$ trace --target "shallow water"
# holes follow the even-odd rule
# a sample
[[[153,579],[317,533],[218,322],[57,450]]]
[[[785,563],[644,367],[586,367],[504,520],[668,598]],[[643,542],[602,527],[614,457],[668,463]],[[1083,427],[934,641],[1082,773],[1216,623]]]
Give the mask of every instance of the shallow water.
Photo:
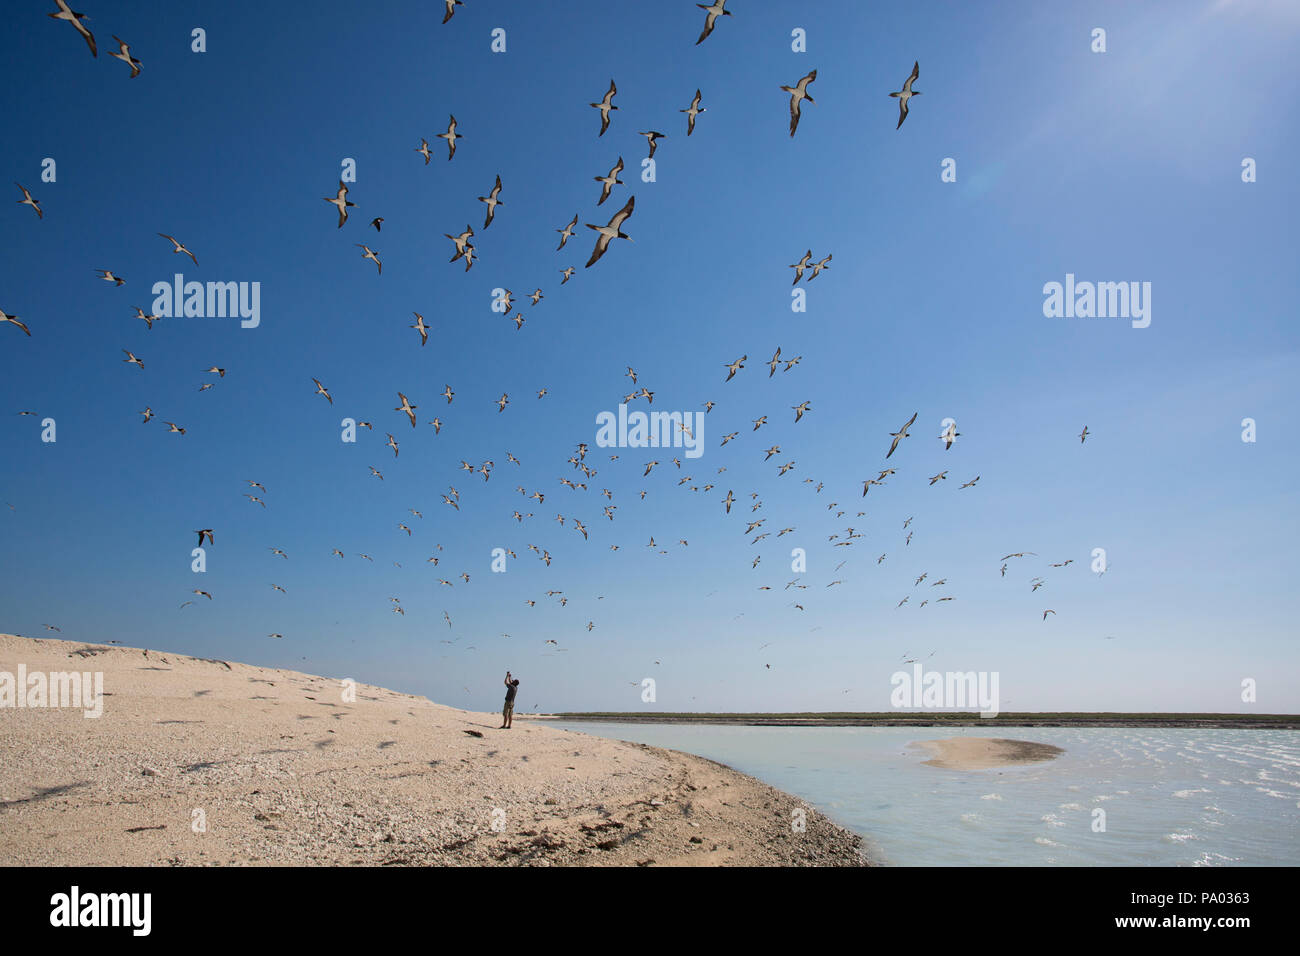
[[[982,728],[804,728],[557,722],[568,729],[689,752],[725,763],[804,800],[840,824],[863,834],[873,861],[895,865],[1300,865],[1300,733],[1278,730],[1055,728],[1000,728],[995,735],[1054,744],[1066,752],[1048,762],[977,771],[952,771],[923,765],[929,754],[908,746],[912,741],[960,736],[991,736]]]

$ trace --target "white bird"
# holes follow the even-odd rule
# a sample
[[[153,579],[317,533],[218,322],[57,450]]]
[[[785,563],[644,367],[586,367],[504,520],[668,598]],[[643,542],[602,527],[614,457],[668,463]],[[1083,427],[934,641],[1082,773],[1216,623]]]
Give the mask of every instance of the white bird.
[[[701,101],[701,92],[698,88],[688,109],[678,110],[688,115],[688,137],[692,134],[695,127],[696,118],[700,113],[708,111],[699,105]]]
[[[788,266],[796,271],[792,285],[797,284],[803,276],[805,271],[808,268],[812,255],[810,248],[801,259],[796,263]]]
[[[20,321],[18,316],[6,314],[0,309],[0,323],[7,322],[15,325],[30,337],[31,333],[26,324]]]
[[[806,99],[809,103],[815,105],[815,101],[807,92],[808,85],[817,79],[817,70],[814,69],[799,80],[795,87],[781,86],[780,90],[791,93],[790,108],[790,137],[794,136],[800,119],[802,101]]]
[[[416,425],[416,417],[413,411],[419,406],[410,403],[408,398],[402,392],[398,392],[399,398],[401,404],[393,410],[401,411],[407,414],[413,429]]]
[[[630,237],[621,231],[622,224],[632,215],[636,196],[632,196],[621,210],[614,215],[607,225],[601,227],[587,222],[586,226],[596,231],[598,235],[593,252],[585,267],[590,267],[604,255],[612,238],[622,238],[632,241]]]
[[[422,347],[427,344],[428,334],[428,328],[425,323],[424,318],[421,314],[414,312],[412,314],[416,317],[417,322],[409,327],[417,330],[420,335]]]
[[[324,201],[336,206],[339,216],[338,227],[341,228],[348,219],[347,207],[355,207],[356,204],[346,199],[349,191],[346,185],[340,179],[337,193],[334,198],[324,197]]]
[[[712,0],[711,4],[696,3],[697,7],[706,10],[706,21],[702,32],[697,40],[696,45],[700,44],[712,33],[718,16],[732,16],[731,12],[724,9],[726,0]]]
[[[181,243],[172,236],[160,233],[158,235],[169,240],[174,245],[173,253],[176,254],[184,253],[190,257],[197,267],[197,260],[193,253]]]
[[[28,190],[20,184],[15,182],[15,184],[25,196],[23,200],[15,201],[19,204],[24,204],[29,205],[36,211],[38,218],[43,219],[43,211],[40,209],[39,202],[33,198]]]
[[[893,441],[886,457],[887,459],[893,454],[902,438],[908,437],[908,430],[915,421],[919,413],[915,413],[902,427],[897,433],[891,433]]]
[[[919,76],[919,60],[914,65],[913,69],[900,91],[890,93],[889,95],[899,99],[899,117],[896,129],[900,128],[907,116],[909,111],[908,100],[915,95],[921,95],[921,91],[915,91],[911,88],[913,83]]]
[[[142,64],[140,60],[131,56],[128,44],[116,36],[112,37],[119,45],[120,52],[110,53],[110,56],[117,58],[128,64],[131,69],[130,78],[134,78],[141,72],[140,68]]]
[[[608,90],[600,102],[592,103],[589,105],[600,110],[602,118],[601,123],[601,129],[598,135],[602,136],[607,129],[610,123],[610,110],[619,110],[619,107],[612,105],[612,100],[618,91],[612,78]]]
[[[364,259],[369,259],[375,262],[379,273],[382,274],[382,264],[376,253],[367,246],[363,244],[355,244],[360,248],[364,249],[363,256]]]
[[[564,228],[555,230],[561,234],[561,240],[557,250],[562,249],[566,243],[568,239],[574,235],[574,228],[578,221],[578,213],[573,218]]]
[[[611,193],[613,185],[624,183],[616,177],[624,168],[623,160],[620,155],[616,164],[606,176],[601,176],[593,177],[595,181],[602,183],[603,185],[601,196],[597,204],[598,206],[608,199]]]
[[[80,21],[84,18],[84,14],[72,11],[65,0],[55,0],[58,12],[48,14],[49,17],[70,22],[86,41],[93,56],[97,57],[97,46],[93,35]]]
[[[442,138],[446,140],[448,144],[449,152],[448,159],[451,160],[455,153],[456,149],[456,140],[464,137],[460,134],[456,133],[457,123],[455,116],[450,114],[448,130],[445,133],[437,134],[436,138]]]
[[[496,206],[505,204],[497,198],[502,188],[501,178],[497,174],[494,187],[488,197],[478,196],[479,201],[483,202],[488,206],[484,226],[485,230],[490,225],[494,218]]]

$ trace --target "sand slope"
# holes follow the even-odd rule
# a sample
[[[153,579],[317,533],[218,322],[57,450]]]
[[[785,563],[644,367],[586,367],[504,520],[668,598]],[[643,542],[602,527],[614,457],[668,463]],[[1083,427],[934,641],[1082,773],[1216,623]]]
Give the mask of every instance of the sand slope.
[[[709,760],[656,748],[598,738],[518,719],[512,731],[499,731],[500,715],[466,712],[377,687],[358,685],[355,703],[344,703],[340,680],[146,650],[0,635],[0,671],[103,671],[103,717],[86,719],[80,710],[0,708],[0,865],[227,865],[237,864],[494,865],[862,865],[861,840],[806,807],[806,831],[794,833],[790,818],[802,801]],[[194,832],[199,810],[207,832]]]

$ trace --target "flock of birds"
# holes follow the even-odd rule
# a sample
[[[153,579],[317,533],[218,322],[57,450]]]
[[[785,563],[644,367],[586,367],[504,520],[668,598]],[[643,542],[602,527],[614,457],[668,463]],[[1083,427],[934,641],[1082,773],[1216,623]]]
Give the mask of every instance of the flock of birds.
[[[624,506],[605,483],[597,481],[598,470],[587,441],[577,441],[566,462],[569,472],[552,479],[568,490],[556,493],[544,487],[516,484],[515,490],[523,501],[513,508],[510,517],[519,525],[547,520],[588,542],[603,519],[607,537],[617,531],[617,511]],[[758,491],[735,493],[738,485],[722,478],[729,466],[720,462],[712,474],[688,474],[689,465],[662,448],[666,461],[652,458],[634,463],[646,485],[634,497],[645,502],[656,480],[665,485],[672,481],[685,492],[717,495],[718,512],[724,520],[735,521],[755,552],[748,558],[751,570],[758,572],[763,559],[759,544],[795,534],[799,529],[771,518]],[[422,417],[433,432],[420,432],[433,440],[454,417],[456,392],[448,383],[438,395],[425,397],[405,390],[395,392],[393,433],[380,428],[386,439],[382,447],[392,451],[394,462],[400,459],[401,441],[396,437],[403,422],[416,432]],[[453,246],[452,264],[462,260],[466,272],[479,260],[475,239],[494,225],[506,202],[501,198],[505,188],[499,173],[487,194],[476,198],[485,206],[484,219],[478,233],[469,223],[461,233],[443,233]],[[584,225],[595,233],[594,245],[585,266],[590,268],[604,257],[616,239],[631,239],[623,230],[635,209],[635,195],[629,197],[605,224],[588,222]],[[879,470],[861,479],[861,496],[900,478],[896,468],[884,465],[910,436],[919,413],[913,413],[889,439]],[[865,538],[865,532],[855,525],[866,513],[832,499],[825,507],[837,522],[854,510],[850,523],[835,527],[826,542],[834,548],[854,548]],[[797,469],[797,461],[776,442],[764,448],[761,443],[747,451],[733,449],[729,464],[744,456],[784,477]],[[931,590],[948,586],[947,576],[933,578],[924,570],[915,579],[913,590],[896,603],[899,609],[909,604],[913,596],[924,595],[914,607],[955,601],[955,595]],[[779,86],[789,97],[789,136],[795,137],[805,104],[816,105],[808,90],[819,74],[813,69],[791,86]],[[465,564],[458,573],[440,570],[447,556],[441,543],[435,544],[425,562],[434,568],[435,589],[468,585],[473,575]],[[794,270],[793,283],[811,282],[830,269],[832,254],[815,260],[811,248],[788,267]],[[604,137],[616,121],[618,87],[612,78],[602,97],[589,103],[599,114],[598,137]],[[340,181],[334,194],[322,198],[335,208],[337,230],[346,228],[353,210],[360,208],[350,197],[349,185]],[[475,493],[450,484],[440,497],[449,518],[477,505]],[[84,15],[72,11],[63,0],[55,0],[58,10],[48,16],[72,25],[97,57],[95,37],[82,22]],[[710,37],[721,18],[734,16],[723,0],[697,4],[707,15],[696,45]],[[888,94],[898,100],[897,130],[908,117],[910,98],[922,94],[912,88],[919,75],[919,63],[915,63],[901,90]],[[597,209],[613,196],[616,188],[625,184],[619,177],[624,167],[622,156],[606,173],[592,177],[600,186]],[[623,375],[631,382],[632,390],[622,395],[622,402],[629,405],[643,398],[652,407],[655,393],[629,365]],[[481,478],[485,486],[496,473],[497,464],[491,459],[477,462],[461,459],[459,469],[466,472],[465,481]],[[455,161],[458,141],[465,139],[455,115],[450,116],[446,130],[432,137],[445,141],[447,161]],[[799,574],[789,581],[761,581],[754,584],[758,591],[805,592],[812,586]],[[769,424],[770,412],[747,420],[752,427],[723,434],[719,448],[742,443],[742,430],[751,436]],[[550,542],[538,526],[533,542],[526,542],[526,550],[549,569],[553,561]],[[766,364],[770,380],[779,369],[783,375],[795,369],[804,356],[787,357],[778,346]],[[242,493],[252,507],[268,508],[269,490],[258,480],[244,479],[248,488]],[[678,111],[686,115],[686,136],[693,136],[698,118],[706,111],[699,88],[687,107]],[[420,508],[406,508],[410,516],[393,522],[392,532],[413,538],[424,513]],[[718,387],[724,388],[746,369],[747,353],[732,361],[718,363],[727,373],[719,376]],[[506,289],[502,310],[519,331],[526,320],[523,307],[516,310],[515,294]],[[549,495],[566,494],[566,505],[550,519],[525,508],[534,507],[540,511]],[[562,253],[575,234],[580,215],[576,213],[556,231],[560,236],[556,251]],[[227,366],[215,362],[203,372],[216,378],[199,384],[199,391],[207,391],[226,376]],[[421,347],[427,345],[431,328],[419,312],[411,312],[416,321],[408,327],[416,332]],[[176,237],[161,232],[157,234],[170,243],[172,253],[187,256],[198,266],[196,254]],[[128,45],[119,40],[120,52],[112,54],[130,65],[132,79],[139,74],[142,63],[131,55]],[[128,281],[112,269],[94,269],[98,277],[116,289],[123,288]],[[794,425],[815,413],[809,400],[789,407]],[[636,133],[646,139],[651,158],[667,134],[650,129]],[[362,241],[355,243],[365,260],[373,262],[380,276],[383,268],[379,253]],[[216,529],[206,527],[193,529],[199,546],[215,547]],[[333,406],[336,398],[319,378],[311,378],[315,391],[310,393]],[[17,202],[30,207],[40,220],[45,215],[37,199],[21,184],[22,199]],[[562,608],[568,606],[571,596],[553,587],[544,592],[544,598]],[[950,451],[960,433],[950,424],[937,436]],[[1007,574],[1009,562],[1036,556],[1027,551],[1008,554],[1001,559],[1001,577]],[[19,317],[0,312],[0,322],[12,324],[30,337],[30,328]],[[426,137],[415,150],[427,167],[435,153]],[[658,554],[669,554],[668,545],[652,536],[642,546]],[[132,351],[124,348],[124,362],[143,372],[146,363]],[[452,19],[464,0],[445,0],[444,25]],[[900,547],[906,549],[912,543],[911,516],[903,523]],[[524,463],[503,447],[506,465],[524,475]],[[148,332],[159,319],[135,306],[135,318],[142,320]],[[803,613],[812,601],[796,593],[789,606]],[[948,479],[948,468],[926,477],[929,488]],[[546,298],[540,286],[527,296],[532,310]],[[391,612],[404,617],[407,613],[400,597],[390,597]],[[801,478],[819,496],[827,485],[814,477]],[[501,414],[512,404],[508,391],[493,401]],[[577,271],[571,264],[561,269],[561,286],[569,282]],[[168,433],[184,436],[187,429],[164,418]],[[384,216],[374,216],[367,226],[382,236]],[[269,555],[289,562],[289,554],[279,547],[268,546]],[[609,467],[626,467],[621,453],[609,454]],[[192,594],[209,602],[216,600],[210,591],[194,587]],[[819,583],[823,591],[846,583],[843,577]],[[712,398],[700,404],[707,416],[721,403]],[[979,474],[960,484],[957,490],[976,489]],[[1032,594],[1047,585],[1044,578],[1034,577],[1030,582]],[[156,417],[151,405],[141,411],[144,424]],[[357,421],[357,427],[375,432],[375,421]],[[336,546],[329,556],[346,560],[348,552]],[[383,472],[372,464],[368,466],[372,477],[383,482]],[[599,626],[594,615],[584,623],[589,633]],[[670,479],[660,478],[666,463],[675,469]],[[525,598],[527,607],[536,607],[543,595]],[[452,617],[444,608],[442,617],[450,631],[453,627]],[[548,387],[537,388],[535,401],[546,398]],[[556,639],[547,639],[545,646],[563,651]],[[608,540],[610,552],[620,551],[622,543]],[[356,559],[374,562],[372,555],[356,552]],[[1071,565],[1073,558],[1050,565],[1058,569]],[[848,562],[842,559],[830,574],[835,576]],[[878,566],[889,557],[886,551],[874,559]],[[275,582],[268,586],[285,595],[287,590]],[[676,426],[689,434],[691,425],[679,421]],[[1044,621],[1056,611],[1048,608],[1041,613]],[[689,542],[678,538],[675,547],[686,548]],[[270,632],[268,638],[284,638],[281,632]],[[1086,441],[1089,433],[1085,426],[1079,441]],[[449,638],[441,643],[454,645],[460,638]],[[586,510],[585,518],[574,515],[574,510]],[[518,557],[514,549],[504,549],[511,558]],[[192,598],[179,606],[184,608],[195,604]],[[426,418],[432,406],[439,414]],[[423,408],[426,415],[416,415]]]

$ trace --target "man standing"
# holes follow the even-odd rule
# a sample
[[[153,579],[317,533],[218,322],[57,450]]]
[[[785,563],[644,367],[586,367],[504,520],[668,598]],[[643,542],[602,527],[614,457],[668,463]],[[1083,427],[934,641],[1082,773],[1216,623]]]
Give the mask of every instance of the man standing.
[[[511,673],[507,671],[504,682],[507,689],[503,709],[503,725],[500,729],[511,729],[512,725],[514,705],[518,687],[520,683],[518,679],[513,679]]]

